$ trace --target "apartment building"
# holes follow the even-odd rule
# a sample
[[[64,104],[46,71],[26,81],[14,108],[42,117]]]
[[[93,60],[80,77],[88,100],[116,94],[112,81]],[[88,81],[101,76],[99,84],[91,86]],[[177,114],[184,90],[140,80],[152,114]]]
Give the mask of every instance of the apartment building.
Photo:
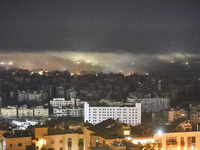
[[[169,109],[170,107],[170,99],[168,98],[136,98],[128,97],[127,100],[127,102],[137,103],[141,103],[142,105],[142,112],[158,112],[162,110]]]
[[[18,117],[21,117],[19,118],[24,117],[33,117],[33,109],[32,108],[28,108],[27,105],[24,105],[18,108]]]
[[[141,103],[132,103],[132,105],[111,106],[107,105],[107,106],[98,105],[90,106],[88,102],[84,102],[84,119],[85,123],[87,121],[92,124],[96,124],[101,122],[107,119],[111,118],[115,120],[117,120],[117,118],[120,122],[128,124],[133,126],[141,124]]]
[[[43,108],[43,106],[37,106],[33,108],[34,116],[35,117],[48,117],[49,115],[49,110],[50,109],[46,108],[47,109]]]
[[[156,147],[156,149],[161,150],[198,150],[200,149],[200,145],[198,141],[200,140],[200,136],[199,131],[191,131],[189,132],[174,132],[170,133],[154,134],[154,139]]]
[[[4,117],[17,117],[17,106],[9,106],[1,108],[1,116]]]
[[[25,150],[30,149],[28,150],[33,150],[32,147],[32,139],[31,134],[30,136],[27,132],[23,131],[15,131],[14,134],[12,134],[8,132],[4,133],[2,137],[2,144],[3,142],[2,149],[5,150]]]
[[[61,107],[58,108],[58,107],[54,108],[53,109],[53,114],[58,117],[68,116],[75,117],[83,117],[84,115],[84,109],[82,108],[75,108]]]
[[[84,150],[84,134],[78,133],[69,133],[57,134],[53,134],[49,133],[47,128],[43,127],[45,128],[35,128],[35,145],[36,149],[41,150],[41,149],[52,150]]]
[[[53,100],[50,100],[50,105],[52,105],[52,107],[63,107],[71,105],[74,106],[75,104],[78,105],[81,103],[80,99],[77,99],[71,98],[71,100],[65,100],[65,98],[53,98]]]

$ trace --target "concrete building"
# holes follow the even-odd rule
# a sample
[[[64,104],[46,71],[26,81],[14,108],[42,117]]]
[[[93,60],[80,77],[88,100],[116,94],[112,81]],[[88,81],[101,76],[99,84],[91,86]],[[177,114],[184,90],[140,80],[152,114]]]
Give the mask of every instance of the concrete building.
[[[57,108],[53,108],[53,114],[57,116],[58,117],[68,116],[75,117],[83,117],[84,115],[84,109],[82,108],[74,108],[60,107],[55,107]]]
[[[1,116],[4,117],[17,117],[17,106],[9,106],[1,108]]]
[[[42,92],[44,91],[38,91],[40,92],[35,91],[31,92],[33,91],[19,91],[18,89],[18,101],[20,102],[27,101],[25,102],[32,101],[38,101],[39,102],[43,100],[43,95],[44,95],[46,94]]]
[[[200,148],[200,143],[198,141],[200,140],[200,136],[199,131],[193,131],[188,132],[174,132],[170,133],[154,134],[155,148],[155,149],[162,150],[199,150]]]
[[[51,149],[64,150],[64,149],[71,150],[84,150],[84,136],[85,135],[76,133],[72,133],[70,134],[53,135],[45,135],[44,138],[44,146],[42,146],[46,149],[50,149],[51,147]]]
[[[190,105],[190,118],[192,125],[196,126],[198,122],[199,124],[200,122],[200,105],[198,105],[194,106]]]
[[[65,100],[65,98],[53,98],[53,100],[50,100],[50,104],[54,107],[66,106],[73,105],[73,106],[76,105],[74,104],[79,105],[83,103],[79,100],[81,99],[76,99],[72,98],[69,100]]]
[[[137,103],[141,103],[142,105],[142,112],[158,112],[165,109],[169,109],[170,107],[170,99],[168,98],[136,98],[128,97],[127,100],[127,102]]]
[[[188,115],[188,112],[186,110],[182,109],[175,109],[171,108],[170,110],[164,110],[167,112],[167,116],[166,117],[168,122],[171,123],[179,119],[184,118],[186,119]]]
[[[67,106],[72,105],[72,106],[79,105],[83,102],[80,101],[80,99],[76,99],[72,98],[69,100],[65,100],[65,98],[53,98],[53,100],[50,100],[50,105],[52,105],[52,107],[63,107]]]
[[[48,133],[48,128],[35,128],[35,145],[36,149],[41,150],[41,149],[45,149],[64,150],[85,150],[84,145],[84,134],[75,133],[71,133],[57,134],[56,135],[54,134]]]
[[[125,106],[127,105],[121,106],[103,106],[99,105],[91,106],[87,103],[89,102],[84,102],[84,119],[85,123],[87,121],[92,124],[96,124],[101,122],[107,119],[111,118],[115,120],[119,119],[119,121],[133,126],[141,124],[141,103],[136,103],[131,105]]]
[[[87,124],[81,128],[85,136],[85,146],[86,150],[96,150],[103,149],[116,142],[122,143],[120,142],[128,140],[131,135],[131,127],[126,124],[121,124],[117,121],[114,120],[110,118],[111,119],[108,119],[95,125],[91,125],[87,126]],[[118,147],[118,149],[122,150],[122,147]],[[109,148],[105,150],[110,150]],[[118,150],[117,149],[113,149],[116,150]],[[126,150],[125,148],[124,150]]]
[[[49,109],[48,108],[44,109],[43,106],[37,106],[33,108],[34,116],[35,117],[48,117],[49,115]]]
[[[28,109],[27,105],[24,105],[18,108],[18,117],[21,117],[19,118],[24,117],[33,117],[33,109],[29,108],[31,109]]]
[[[8,132],[4,133],[3,136],[3,147],[2,145],[3,150],[28,150],[26,149],[32,150],[31,146],[32,144],[32,138],[29,134],[25,134],[21,131],[17,132],[15,130],[14,134],[12,134]]]
[[[65,92],[66,94],[65,87],[59,86],[57,87],[56,88],[56,97],[61,98],[66,98],[66,97],[65,94],[66,96]]]

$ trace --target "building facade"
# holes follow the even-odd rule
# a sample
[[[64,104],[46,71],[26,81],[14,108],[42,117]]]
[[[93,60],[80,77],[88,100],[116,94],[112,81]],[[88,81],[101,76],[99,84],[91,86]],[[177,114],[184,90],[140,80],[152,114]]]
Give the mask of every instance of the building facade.
[[[19,118],[24,117],[33,117],[33,109],[30,108],[30,109],[26,106],[28,105],[24,105],[18,108],[18,117],[21,117]]]
[[[158,112],[163,110],[171,108],[170,107],[170,99],[168,98],[127,98],[127,102],[140,103],[142,104],[142,112]]]
[[[156,147],[156,149],[161,150],[199,150],[200,148],[200,143],[198,141],[200,140],[200,136],[199,131],[194,131],[192,132],[176,132],[170,133],[154,134],[154,140]]]
[[[17,106],[9,106],[1,108],[1,116],[4,117],[17,117]]]
[[[71,105],[75,106],[76,105],[80,105],[81,102],[80,99],[77,99],[71,98],[71,100],[65,100],[65,98],[53,98],[53,100],[50,100],[50,105],[52,105],[52,107],[63,107]]]
[[[84,109],[82,108],[72,108],[62,107],[60,108],[56,107],[58,108],[53,108],[53,114],[58,117],[68,116],[73,117],[83,117],[84,115]]]
[[[48,117],[49,115],[49,109],[45,108],[47,109],[43,108],[43,106],[37,106],[33,108],[34,116],[35,117]]]
[[[114,106],[91,106],[86,102],[84,102],[84,122],[88,121],[89,123],[96,124],[105,120],[111,118],[115,120],[119,119],[119,121],[133,126],[141,124],[141,103],[136,103],[131,106],[122,106],[124,107]]]

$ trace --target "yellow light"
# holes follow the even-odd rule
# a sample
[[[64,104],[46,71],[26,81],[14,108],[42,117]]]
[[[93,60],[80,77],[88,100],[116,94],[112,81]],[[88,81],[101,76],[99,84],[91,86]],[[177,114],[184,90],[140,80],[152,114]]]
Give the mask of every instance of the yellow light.
[[[43,75],[43,71],[39,71],[39,75]]]
[[[9,62],[9,65],[12,65],[13,63],[14,62]]]
[[[46,140],[45,139],[43,143],[44,143],[45,146],[46,144]]]
[[[124,131],[124,135],[130,135],[130,131]]]

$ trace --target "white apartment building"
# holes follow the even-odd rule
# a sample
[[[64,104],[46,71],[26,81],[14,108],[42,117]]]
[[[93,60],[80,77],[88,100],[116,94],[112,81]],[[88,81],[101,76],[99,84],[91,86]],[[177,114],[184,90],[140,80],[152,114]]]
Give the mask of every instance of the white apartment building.
[[[44,109],[43,106],[35,106],[37,107],[33,108],[34,113],[34,117],[48,117],[49,115],[49,109]]]
[[[141,103],[142,105],[142,112],[158,112],[165,109],[169,109],[170,107],[170,99],[168,98],[129,98],[128,96],[127,101],[128,102],[137,103]]]
[[[31,109],[28,109],[27,105],[22,105],[24,106],[19,107],[18,112],[18,117],[21,117],[19,118],[24,117],[33,117],[33,109],[29,108]]]
[[[9,106],[1,108],[1,116],[6,117],[17,117],[17,106]]]
[[[120,122],[125,123],[126,123],[133,126],[141,124],[141,103],[136,103],[131,106],[116,106],[91,106],[86,102],[84,102],[84,122],[88,121],[89,123],[96,124],[101,122],[107,119],[111,118],[115,120],[119,119]]]
[[[77,99],[71,98],[71,100],[65,100],[65,98],[53,98],[53,100],[50,100],[50,105],[52,105],[52,107],[63,107],[67,106],[72,105],[74,106],[75,104],[78,105],[83,102],[80,101],[80,99]]]
[[[75,117],[83,117],[84,111],[84,109],[82,108],[68,108],[65,107],[61,108],[53,108],[53,114],[57,116],[58,117],[68,116]]]

